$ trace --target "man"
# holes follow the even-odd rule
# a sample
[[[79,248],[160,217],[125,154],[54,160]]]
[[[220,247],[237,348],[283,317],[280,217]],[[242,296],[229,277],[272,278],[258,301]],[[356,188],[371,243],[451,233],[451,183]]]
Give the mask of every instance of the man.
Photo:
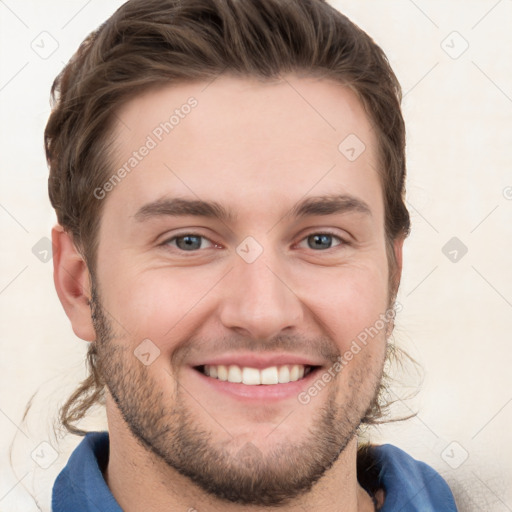
[[[54,83],[55,104],[44,135],[50,171],[49,192],[60,223],[53,229],[55,288],[77,336],[90,342],[88,357],[91,374],[63,407],[61,420],[71,433],[85,434],[77,424],[91,406],[105,398],[109,433],[87,433],[52,488],[54,512],[163,510],[214,511],[310,510],[315,511],[456,511],[448,485],[434,470],[391,445],[358,447],[360,429],[383,418],[384,363],[393,351],[389,344],[402,265],[402,245],[409,231],[409,216],[404,204],[405,156],[399,85],[383,53],[366,34],[322,0],[130,0],[85,41]]]

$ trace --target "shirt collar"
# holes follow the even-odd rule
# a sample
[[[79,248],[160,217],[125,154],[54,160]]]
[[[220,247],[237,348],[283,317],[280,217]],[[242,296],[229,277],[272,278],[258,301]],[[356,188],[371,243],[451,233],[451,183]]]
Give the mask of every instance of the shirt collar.
[[[371,486],[384,488],[386,495],[384,504],[379,512],[440,512],[458,512],[453,496],[447,484],[435,470],[426,464],[416,460],[399,448],[389,444],[370,446],[370,454],[374,461],[378,481]],[[74,451],[65,467],[58,476],[53,487],[52,500],[52,512],[67,512],[71,510],[79,510],[83,512],[122,512],[121,508],[113,496],[104,479],[102,471],[104,471],[108,462],[109,446],[109,432],[92,432],[87,434]]]

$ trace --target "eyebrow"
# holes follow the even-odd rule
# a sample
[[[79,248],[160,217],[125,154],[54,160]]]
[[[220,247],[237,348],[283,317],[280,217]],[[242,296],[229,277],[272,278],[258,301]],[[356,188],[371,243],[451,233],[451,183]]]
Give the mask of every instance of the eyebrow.
[[[140,222],[155,218],[167,216],[199,216],[216,219],[226,222],[234,223],[238,216],[231,210],[226,208],[216,201],[209,201],[178,198],[162,198],[141,207],[135,214],[135,219]],[[371,210],[367,203],[353,196],[346,194],[334,195],[311,196],[299,201],[286,216],[297,218],[309,216],[323,216],[348,213],[360,213],[371,216]]]
[[[360,199],[347,194],[340,195],[329,195],[309,197],[297,203],[292,209],[289,215],[299,218],[301,217],[319,215],[317,216],[348,213],[361,213],[370,216],[372,215],[371,210],[367,203]]]
[[[218,219],[225,222],[232,222],[237,219],[235,214],[220,204],[214,201],[195,200],[179,198],[163,198],[145,205],[140,208],[135,215],[135,219],[141,222],[152,218],[166,216],[199,216]]]

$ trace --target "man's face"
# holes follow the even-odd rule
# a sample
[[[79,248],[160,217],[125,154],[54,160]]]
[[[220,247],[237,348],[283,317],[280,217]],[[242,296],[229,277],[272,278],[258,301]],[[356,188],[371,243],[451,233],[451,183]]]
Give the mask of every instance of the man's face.
[[[353,93],[334,82],[292,77],[273,84],[220,76],[212,84],[185,84],[151,91],[130,101],[118,113],[115,171],[135,157],[104,199],[97,257],[95,314],[100,364],[109,392],[107,407],[159,461],[180,472],[217,497],[244,504],[275,505],[308,490],[335,461],[353,436],[375,395],[382,373],[386,344],[386,329],[381,329],[348,361],[344,356],[364,330],[374,325],[389,306],[383,199],[377,169],[377,142],[365,112]],[[172,128],[164,124],[178,108]],[[215,203],[216,208],[199,207],[201,202]],[[182,108],[191,96],[198,103]],[[342,367],[334,365],[341,355]],[[264,384],[249,384],[263,378]]]

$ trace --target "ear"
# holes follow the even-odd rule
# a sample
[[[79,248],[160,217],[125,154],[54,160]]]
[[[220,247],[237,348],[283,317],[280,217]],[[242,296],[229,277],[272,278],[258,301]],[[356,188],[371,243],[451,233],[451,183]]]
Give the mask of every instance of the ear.
[[[67,315],[71,322],[74,333],[80,338],[86,341],[94,341],[96,337],[92,320],[89,302],[91,297],[91,284],[89,271],[85,261],[76,248],[70,235],[58,224],[52,230],[54,277],[54,282],[59,299]]]
[[[389,288],[390,294],[388,307],[394,306],[396,297],[400,283],[402,271],[403,257],[403,245],[405,240],[405,236],[401,236],[393,240],[392,247],[388,244],[388,253],[389,253],[392,249],[395,263],[389,278]],[[387,323],[386,332],[386,338],[390,338],[395,326],[394,317]],[[389,259],[392,254],[387,254]]]
[[[395,276],[396,282],[396,287],[398,288],[400,281],[402,272],[403,260],[403,245],[406,238],[402,236],[396,238],[393,244],[394,254],[395,254],[396,268]]]
[[[392,248],[388,245],[388,251],[392,249],[395,263],[391,268],[392,270],[389,280],[389,286],[392,298],[395,298],[400,284],[402,272],[403,260],[403,245],[405,240],[405,236],[399,236],[393,240],[392,244]],[[388,253],[388,258],[391,258],[392,255]]]

